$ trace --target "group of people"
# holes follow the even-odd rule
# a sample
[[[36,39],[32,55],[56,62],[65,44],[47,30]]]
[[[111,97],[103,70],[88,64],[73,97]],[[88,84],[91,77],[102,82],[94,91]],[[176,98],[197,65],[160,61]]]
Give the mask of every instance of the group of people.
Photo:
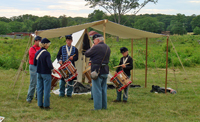
[[[29,58],[30,84],[27,97],[27,102],[31,103],[34,96],[35,88],[36,90],[36,96],[37,102],[39,107],[43,109],[50,109],[50,101],[51,79],[51,72],[55,73],[54,68],[51,61],[51,55],[47,50],[51,43],[47,38],[43,38],[36,36],[34,41],[35,43],[29,50]],[[104,44],[104,37],[100,34],[95,34],[92,39],[93,43],[92,47],[85,52],[85,56],[90,58],[91,72],[95,71],[98,73],[97,78],[92,79],[92,90],[91,88],[92,93],[91,97],[94,102],[94,110],[107,109],[107,79],[109,72],[109,67],[108,65],[111,51],[108,45]],[[66,40],[66,45],[60,47],[57,55],[57,59],[60,65],[63,65],[64,62],[68,60],[75,66],[75,63],[78,59],[78,49],[71,44],[73,40],[72,35],[65,36]],[[119,65],[122,67],[118,67],[115,74],[122,70],[130,77],[130,71],[133,67],[133,62],[132,58],[128,54],[128,49],[125,47],[121,47],[120,50],[123,56],[120,61]],[[66,81],[62,77],[59,83],[60,88],[60,92],[59,96],[64,98],[65,94],[68,97],[72,97],[74,79],[68,82],[67,89],[67,93],[65,93],[66,86]],[[123,102],[127,103],[128,95],[128,87],[124,89]],[[123,93],[117,91],[117,98],[112,102],[121,102],[121,94]],[[126,66],[125,63],[130,63]]]

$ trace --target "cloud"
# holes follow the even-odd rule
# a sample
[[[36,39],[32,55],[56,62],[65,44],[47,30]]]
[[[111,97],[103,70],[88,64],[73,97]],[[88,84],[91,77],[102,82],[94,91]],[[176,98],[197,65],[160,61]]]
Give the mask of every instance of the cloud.
[[[192,0],[194,1],[190,1],[188,2],[195,3],[200,3],[200,0]]]
[[[86,2],[82,0],[67,0],[69,1],[58,0],[57,3],[57,5],[53,4],[48,6],[47,8],[52,9],[58,9],[69,10],[73,10],[77,11],[82,10],[90,10],[89,6],[85,6]]]
[[[86,17],[88,16],[88,12],[83,13],[79,12],[68,11],[58,10],[41,10],[40,8],[36,8],[33,10],[24,10],[12,8],[2,8],[4,9],[0,9],[0,17],[2,17],[6,15],[7,18],[11,17],[16,16],[27,14],[30,14],[42,17],[42,16],[47,15],[53,16],[55,17],[59,17],[60,15],[64,15],[64,14],[68,16],[75,17]]]

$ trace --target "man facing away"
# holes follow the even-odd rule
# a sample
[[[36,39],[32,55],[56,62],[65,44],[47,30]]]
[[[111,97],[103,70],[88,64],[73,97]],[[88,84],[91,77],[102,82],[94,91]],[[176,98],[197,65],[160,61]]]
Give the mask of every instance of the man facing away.
[[[92,79],[92,90],[94,105],[94,110],[107,109],[107,78],[109,73],[109,69],[108,65],[110,56],[110,52],[111,52],[109,47],[104,43],[104,39],[102,35],[100,34],[95,34],[93,37],[93,39],[94,43],[90,49],[85,52],[85,56],[88,57],[90,57],[91,63],[91,72],[95,71],[96,70],[99,74],[96,80]],[[100,72],[99,70],[100,67]]]
[[[52,64],[51,57],[50,53],[47,50],[49,47],[51,43],[50,42],[47,38],[43,38],[39,45],[40,45],[41,49],[35,54],[34,61],[34,65],[37,66],[37,88],[38,106],[41,108],[50,109],[50,100],[51,82],[52,78],[51,75],[52,71],[54,74],[54,69]]]

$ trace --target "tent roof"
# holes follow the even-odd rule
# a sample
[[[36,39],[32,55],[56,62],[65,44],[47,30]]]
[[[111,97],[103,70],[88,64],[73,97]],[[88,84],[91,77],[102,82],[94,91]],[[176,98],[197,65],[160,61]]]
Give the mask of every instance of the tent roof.
[[[106,33],[117,36],[120,38],[129,39],[127,38],[133,39],[150,38],[156,38],[165,36],[165,35],[153,33],[132,28],[122,25],[106,20],[99,20],[101,21],[97,21],[89,23],[88,23],[72,26],[59,28],[46,30],[38,31],[37,30],[36,34],[44,38],[52,38],[62,36],[76,32],[81,30],[84,29],[91,27],[99,31],[103,32],[103,28],[105,24],[106,27],[105,32]]]

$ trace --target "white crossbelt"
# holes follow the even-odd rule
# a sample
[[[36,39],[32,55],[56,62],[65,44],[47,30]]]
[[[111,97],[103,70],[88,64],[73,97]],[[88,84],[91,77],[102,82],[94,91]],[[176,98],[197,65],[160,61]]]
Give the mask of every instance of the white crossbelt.
[[[38,60],[38,59],[43,52],[47,50],[43,50],[37,55],[36,60]]]
[[[72,44],[69,51],[68,48],[68,46],[66,44],[66,50],[68,54],[68,56],[70,56],[72,49]]]
[[[129,56],[125,58],[125,61],[123,57],[123,64],[125,64],[128,59]]]

